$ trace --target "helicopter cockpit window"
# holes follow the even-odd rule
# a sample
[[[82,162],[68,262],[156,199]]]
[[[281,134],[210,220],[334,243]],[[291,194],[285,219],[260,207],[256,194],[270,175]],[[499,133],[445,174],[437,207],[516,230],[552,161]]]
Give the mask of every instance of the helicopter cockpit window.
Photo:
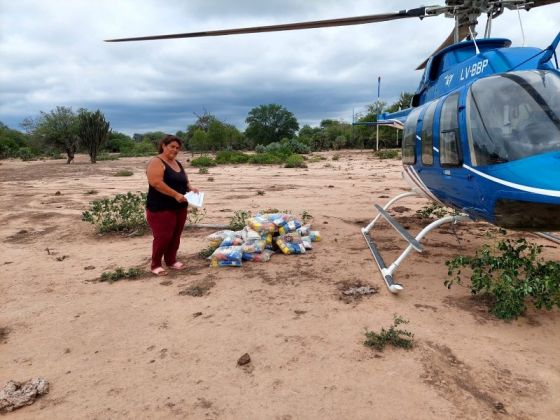
[[[434,115],[437,103],[437,101],[430,104],[425,112],[423,117],[422,132],[422,161],[423,165],[433,165],[433,123]]]
[[[459,139],[458,112],[458,106],[459,94],[455,93],[446,98],[441,110],[440,121],[439,151],[440,153],[440,164],[443,166],[459,166],[461,163],[461,159]]]
[[[560,77],[552,71],[521,71],[507,73],[478,80],[471,86],[467,101],[468,136],[472,163],[475,167],[508,162],[534,155],[554,151],[560,151]]]
[[[402,145],[402,159],[404,164],[412,165],[416,163],[416,132],[419,114],[420,114],[421,108],[417,108],[411,111],[406,120],[405,125],[403,138]]]

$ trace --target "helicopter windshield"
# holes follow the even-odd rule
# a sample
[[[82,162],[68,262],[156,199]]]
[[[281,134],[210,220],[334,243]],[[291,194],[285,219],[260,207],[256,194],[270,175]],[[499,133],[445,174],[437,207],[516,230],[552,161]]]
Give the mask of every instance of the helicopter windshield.
[[[508,162],[537,154],[560,150],[560,77],[552,71],[521,71],[506,73],[478,80],[471,86],[467,99],[468,136],[472,165],[479,166]]]

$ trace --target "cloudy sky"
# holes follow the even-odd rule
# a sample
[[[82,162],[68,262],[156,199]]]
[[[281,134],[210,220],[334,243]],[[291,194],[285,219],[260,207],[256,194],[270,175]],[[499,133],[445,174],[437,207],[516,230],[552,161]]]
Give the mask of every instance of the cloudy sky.
[[[173,133],[184,129],[206,110],[222,120],[244,129],[244,121],[250,109],[261,104],[279,103],[294,113],[301,124],[317,125],[324,118],[351,120],[353,111],[360,112],[377,98],[377,76],[382,77],[381,96],[387,102],[394,102],[401,91],[414,91],[421,75],[415,68],[443,41],[452,29],[453,21],[442,16],[423,20],[411,19],[375,24],[274,33],[132,43],[104,43],[103,39],[265,25],[384,13],[421,6],[413,1],[263,0],[0,0],[0,121],[16,129],[24,118],[61,106],[102,110],[115,130],[129,134],[160,130]],[[521,12],[526,44],[545,48],[560,30],[560,4]],[[523,38],[517,12],[507,11],[493,23],[493,35],[512,39],[514,46],[522,46]]]

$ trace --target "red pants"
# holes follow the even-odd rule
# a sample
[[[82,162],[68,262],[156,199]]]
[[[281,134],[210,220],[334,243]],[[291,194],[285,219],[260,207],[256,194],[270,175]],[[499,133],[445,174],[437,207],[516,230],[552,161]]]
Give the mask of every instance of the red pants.
[[[187,208],[183,209],[153,212],[146,210],[146,215],[147,221],[152,231],[154,239],[153,238],[151,269],[161,267],[162,257],[163,257],[168,267],[176,262],[176,257],[180,242],[181,235],[186,221],[187,213]]]

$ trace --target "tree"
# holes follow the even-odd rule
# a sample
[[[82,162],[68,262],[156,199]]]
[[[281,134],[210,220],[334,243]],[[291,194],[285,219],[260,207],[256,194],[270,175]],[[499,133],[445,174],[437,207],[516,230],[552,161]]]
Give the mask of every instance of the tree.
[[[62,150],[67,153],[67,163],[69,164],[74,158],[79,142],[78,130],[79,126],[77,118],[71,107],[57,106],[55,110],[52,110],[48,113],[41,111],[39,118],[35,120],[27,119],[22,124],[33,137]]]
[[[194,155],[195,150],[199,152],[208,150],[208,142],[207,135],[202,129],[198,128],[194,130],[194,132],[190,141],[190,144]]]
[[[83,143],[88,149],[91,163],[96,163],[97,155],[100,148],[108,139],[110,132],[110,124],[105,118],[101,111],[92,112],[80,108],[78,118],[78,133]]]
[[[245,135],[254,145],[259,144],[267,145],[273,142],[279,142],[284,138],[293,138],[295,134],[299,129],[298,121],[292,113],[282,106],[277,104],[270,104],[268,105],[261,105],[252,109],[249,113],[246,122],[248,125],[245,131]]]

